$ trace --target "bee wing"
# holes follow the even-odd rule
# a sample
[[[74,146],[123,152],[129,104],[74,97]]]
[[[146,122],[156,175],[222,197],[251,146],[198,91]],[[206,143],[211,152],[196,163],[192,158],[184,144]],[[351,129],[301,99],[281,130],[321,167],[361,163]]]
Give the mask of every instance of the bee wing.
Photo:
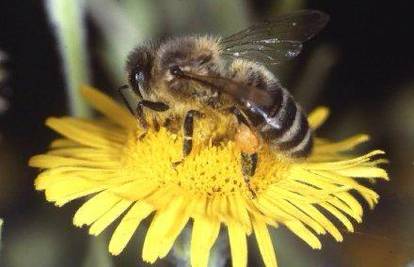
[[[318,33],[327,23],[329,19],[328,15],[322,12],[314,10],[302,10],[280,16],[260,24],[254,25],[246,29],[225,38],[221,40],[220,44],[222,48],[222,55],[238,58],[242,58],[250,60],[264,62],[262,63],[273,65],[296,57],[302,51],[302,43],[308,40]]]
[[[175,73],[175,75],[183,79],[191,80],[213,88],[219,92],[223,92],[233,97],[240,102],[245,104],[248,102],[262,105],[267,106],[271,104],[271,99],[270,92],[265,90],[261,90],[255,87],[242,83],[238,82],[226,77],[218,76],[211,76],[201,75],[185,71],[180,71]]]

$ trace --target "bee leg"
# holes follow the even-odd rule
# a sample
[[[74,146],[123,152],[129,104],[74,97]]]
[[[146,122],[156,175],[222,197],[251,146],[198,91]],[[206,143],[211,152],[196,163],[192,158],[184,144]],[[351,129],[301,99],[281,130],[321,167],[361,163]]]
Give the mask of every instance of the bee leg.
[[[161,112],[165,111],[169,109],[168,105],[162,102],[154,102],[146,100],[143,100],[139,101],[135,110],[136,111],[135,115],[144,131],[144,132],[140,137],[141,140],[145,135],[148,128],[148,124],[144,113],[144,107],[157,112]]]
[[[194,126],[194,118],[195,116],[199,116],[202,114],[198,111],[194,110],[191,110],[187,112],[185,117],[183,126],[184,132],[183,154],[183,158],[187,156],[191,153],[192,147],[193,130]]]
[[[256,194],[253,190],[250,185],[250,179],[255,173],[257,165],[258,159],[258,154],[256,153],[251,153],[241,152],[241,157],[242,173],[247,186],[253,197],[254,198],[256,198]],[[229,108],[229,112],[233,113],[236,117],[238,121],[239,124],[243,124],[250,128],[251,129],[252,128],[251,123],[247,116],[237,107],[233,106]]]
[[[183,147],[183,158],[184,158],[190,154],[192,149],[193,141],[194,118],[194,117],[198,117],[202,116],[202,113],[196,110],[191,110],[186,113],[186,114],[183,125],[184,136]],[[182,163],[183,159],[181,160],[173,163],[174,167]]]
[[[257,153],[253,153],[251,154],[242,152],[241,155],[242,173],[249,190],[252,194],[254,199],[256,197],[256,193],[253,190],[250,185],[250,179],[255,173],[257,165],[258,159],[258,155]]]
[[[133,108],[127,98],[124,94],[125,89],[129,89],[128,85],[124,85],[118,88],[118,92],[122,99],[124,103],[127,107],[129,111],[133,116],[137,118],[138,122],[144,131],[137,139],[141,139],[145,136],[147,128],[148,128],[148,124],[145,118],[143,110],[143,106],[140,100],[140,102],[139,102],[135,108]],[[142,97],[141,94],[140,97]]]
[[[168,110],[169,108],[170,107],[166,104],[162,102],[154,102],[146,100],[142,100],[137,104],[142,106],[148,108],[153,111],[159,112],[163,112]]]
[[[251,123],[249,119],[247,117],[239,108],[235,106],[230,106],[232,107],[228,108],[228,111],[234,114],[236,117],[239,123],[243,123],[244,124],[250,128],[251,128]]]

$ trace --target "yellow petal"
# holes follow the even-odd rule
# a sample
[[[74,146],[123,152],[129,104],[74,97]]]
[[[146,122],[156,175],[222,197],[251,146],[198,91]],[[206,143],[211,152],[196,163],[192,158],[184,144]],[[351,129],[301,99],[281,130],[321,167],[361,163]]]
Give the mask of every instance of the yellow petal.
[[[317,199],[307,195],[305,196],[295,193],[292,192],[286,189],[281,187],[278,185],[270,185],[268,189],[267,193],[275,199],[283,198],[284,199],[293,199],[298,201],[311,203],[317,201]]]
[[[379,150],[375,150],[362,156],[347,160],[331,162],[315,163],[305,163],[301,164],[304,168],[314,170],[335,170],[349,168],[368,162],[369,162],[372,157],[378,155],[383,155],[384,153],[383,151]]]
[[[92,106],[114,122],[128,129],[133,129],[136,127],[137,123],[136,119],[130,114],[130,112],[119,104],[106,95],[102,93],[98,90],[92,87],[86,86],[81,86],[81,93]]]
[[[185,207],[186,203],[184,197],[175,197],[165,209],[157,211],[147,232],[144,242],[142,256],[144,261],[151,263],[154,263],[157,258],[163,256],[168,246],[172,245],[171,238],[175,240],[177,231],[181,231],[185,224],[189,218],[181,215],[185,214]]]
[[[331,190],[331,193],[335,194],[339,193],[343,191],[349,191],[350,189],[354,189],[358,191],[366,200],[371,207],[374,205],[373,199],[374,200],[378,198],[378,194],[372,190],[360,184],[353,179],[349,177],[340,175],[336,173],[324,171],[314,171],[306,177],[311,183],[319,186],[325,185],[330,182],[333,184],[338,184],[342,186],[332,190],[330,185],[327,189]]]
[[[193,207],[193,213],[192,211],[193,217],[193,218],[204,217],[206,216],[207,201],[208,203],[207,197],[203,196],[194,196],[195,200],[195,203]]]
[[[59,119],[65,122],[65,124],[75,125],[79,128],[83,130],[94,134],[106,140],[112,141],[116,143],[124,143],[127,137],[127,132],[123,129],[118,127],[104,122],[99,120],[95,120],[75,118],[69,117],[63,117]]]
[[[174,244],[175,241],[179,235],[183,230],[190,218],[190,214],[189,214],[192,208],[193,204],[193,202],[186,201],[186,205],[182,207],[183,210],[175,216],[174,222],[168,230],[164,236],[163,240],[160,242],[159,253],[159,258],[162,258],[166,256],[171,249]]]
[[[306,176],[307,172],[299,168],[297,171],[297,174],[292,173],[291,180],[287,183],[279,186],[283,189],[292,191],[295,194],[302,196],[309,200],[309,201],[314,202],[324,201],[327,196],[328,196],[330,192],[325,192],[317,188],[314,185],[304,182],[297,178],[305,178],[306,180]],[[299,174],[303,174],[303,176],[298,176],[296,175],[301,175]],[[294,181],[297,179],[299,181]]]
[[[317,108],[309,114],[308,119],[309,124],[312,129],[316,129],[318,128],[325,122],[329,115],[329,109],[326,107],[325,107],[322,106]]]
[[[277,228],[278,226],[278,222],[271,216],[267,216],[267,212],[263,212],[263,207],[260,207],[260,203],[257,201],[253,201],[255,202],[246,202],[246,208],[248,211],[250,216],[253,217],[257,218],[257,219],[262,221],[268,225]]]
[[[109,252],[113,255],[117,255],[122,252],[141,222],[144,219],[154,210],[153,207],[144,202],[136,202],[132,207],[122,219],[120,223],[115,230],[111,238],[109,245]]]
[[[287,228],[288,228],[295,234],[304,241],[310,246],[314,249],[321,249],[321,244],[318,238],[299,221],[297,220],[295,221],[290,221],[285,223]]]
[[[335,153],[352,149],[358,145],[369,140],[369,136],[364,134],[360,134],[341,141],[339,142],[328,143],[315,146],[315,153],[318,153],[331,152]]]
[[[357,166],[352,168],[342,169],[336,170],[335,172],[345,176],[353,177],[358,178],[381,178],[386,180],[390,180],[389,179],[387,172],[383,169],[378,167],[373,167]]]
[[[307,183],[320,188],[322,194],[333,194],[345,191],[349,191],[351,189],[355,189],[364,194],[368,196],[376,197],[378,195],[376,193],[366,187],[361,185],[353,179],[330,171],[314,170],[301,170],[298,168],[292,168],[292,174],[297,180],[301,180],[305,183]],[[302,176],[297,174],[305,174]]]
[[[244,226],[244,229],[248,235],[251,233],[251,223],[249,215],[247,210],[246,207],[247,206],[245,201],[239,194],[235,194],[235,195],[228,198],[229,202],[230,214],[231,212],[233,218],[237,218],[236,219],[240,224]]]
[[[345,215],[333,206],[327,203],[320,203],[319,205],[326,209],[327,210],[333,215],[346,227],[348,231],[353,232],[354,230],[352,223],[349,220]]]
[[[240,224],[230,221],[227,223],[230,246],[232,259],[232,266],[235,267],[246,267],[247,265],[247,245],[245,233],[243,230],[243,228]]]
[[[253,225],[253,226],[255,234],[259,249],[266,267],[277,267],[277,264],[275,252],[269,232],[265,223],[259,220],[256,219],[252,221]]]
[[[76,193],[70,194],[63,197],[58,198],[54,200],[51,197],[50,198],[48,193],[51,191],[46,191],[46,197],[48,201],[55,202],[56,207],[60,207],[64,205],[73,200],[90,195],[96,193],[103,191],[106,188],[102,187],[101,188],[97,187],[91,187],[91,188],[80,191]]]
[[[219,221],[224,221],[231,220],[230,207],[229,203],[227,198],[221,196],[217,196],[213,198],[212,198],[207,208],[207,215],[211,217],[217,217],[221,220]]]
[[[106,228],[115,220],[126,210],[134,203],[131,201],[126,200],[122,200],[116,204],[107,212],[101,217],[94,222],[91,226],[88,232],[92,235],[98,235]]]
[[[86,123],[82,123],[80,119],[64,118],[50,118],[46,120],[46,125],[58,132],[69,139],[83,145],[91,147],[107,149],[112,150],[121,148],[121,144],[106,138],[107,136],[99,131],[93,131],[87,130],[81,127]]]
[[[71,157],[79,159],[89,159],[89,161],[92,157],[95,161],[115,161],[119,160],[119,155],[117,155],[111,154],[106,151],[98,149],[92,148],[76,147],[72,147],[74,148],[64,148],[54,149],[50,151],[46,154],[51,155],[66,157]]]
[[[309,170],[298,168],[292,168],[291,172],[291,176],[296,180],[295,184],[299,184],[296,182],[300,182],[306,186],[300,188],[300,190],[295,191],[299,193],[301,189],[306,189],[308,192],[302,192],[301,195],[306,195],[307,193],[312,194],[324,194],[323,198],[328,194],[333,193],[340,189],[338,185],[339,183],[335,180],[324,174],[329,172],[318,171],[314,170]],[[357,183],[352,180],[348,182],[353,185],[358,185]],[[349,184],[344,181],[345,185],[349,185]],[[330,172],[329,175],[334,176]]]
[[[211,249],[218,236],[220,229],[220,223],[216,221],[209,219],[205,217],[199,217],[194,219],[191,240],[191,265],[194,267],[207,267],[210,253],[210,249]]]
[[[52,149],[57,148],[62,148],[75,147],[79,147],[79,143],[73,141],[65,138],[60,138],[55,140],[48,146]]]
[[[157,189],[158,185],[149,181],[139,179],[135,179],[137,180],[131,182],[127,182],[128,178],[129,177],[124,177],[124,182],[126,183],[120,186],[109,189],[111,192],[119,196],[132,201],[140,200],[153,193]],[[132,179],[134,178],[130,178],[128,179]]]
[[[360,218],[361,217],[363,213],[363,210],[361,205],[350,193],[346,192],[344,192],[336,194],[336,196],[349,206],[353,211],[356,216]],[[359,220],[354,217],[357,221],[357,222],[361,222],[361,220],[359,218]]]
[[[41,191],[39,190],[44,190],[55,183],[63,181],[63,180],[72,179],[72,176],[68,177],[68,176],[60,172],[60,168],[69,168],[76,169],[76,166],[75,168],[71,167],[61,167],[52,169],[51,169],[44,171],[38,175],[35,180],[35,189]]]
[[[316,221],[303,212],[297,207],[293,205],[287,201],[282,199],[280,199],[276,201],[273,201],[273,204],[289,214],[296,219],[299,220],[309,227],[317,233],[320,234],[324,234],[326,233],[324,228]]]
[[[176,193],[174,185],[164,185],[163,187],[159,188],[152,192],[148,195],[143,198],[146,202],[151,204],[152,205],[158,210],[164,209],[168,206],[170,205],[172,199],[174,199],[176,195]]]
[[[44,190],[54,185],[65,181],[69,183],[76,177],[84,181],[88,181],[92,182],[109,180],[119,176],[111,170],[105,170],[97,168],[81,167],[54,167],[56,168],[49,169],[39,174],[35,181],[35,186],[36,190]]]
[[[332,197],[326,202],[337,208],[341,211],[355,219],[358,222],[362,221],[361,220],[361,215],[357,214],[350,206],[346,204],[338,198],[336,197]]]
[[[375,205],[378,201],[379,195],[374,191],[367,188],[365,189],[367,190],[361,190],[357,189],[360,194],[366,201],[371,209],[373,209]]]
[[[93,197],[83,204],[78,210],[75,214],[73,220],[74,225],[80,227],[84,225],[89,225],[99,218],[109,210],[117,203],[122,199],[112,194],[105,191],[98,194]]]
[[[82,159],[78,159],[71,157],[66,157],[51,155],[43,154],[41,155],[37,155],[32,157],[29,161],[29,165],[34,167],[45,168],[53,168],[65,166],[76,166],[85,167],[106,168],[114,168],[119,166],[118,162],[112,160],[104,161],[99,161]]]
[[[316,208],[313,205],[301,202],[299,202],[292,200],[292,202],[296,204],[296,206],[306,213],[316,221],[323,226],[326,231],[330,234],[338,241],[342,241],[343,237],[339,231],[331,221],[327,218]]]
[[[72,177],[70,180],[66,179],[52,185],[46,188],[45,193],[47,201],[55,202],[56,205],[61,206],[72,200],[91,194],[101,191],[107,188],[107,185],[102,185],[97,183],[91,182],[81,178],[76,177]]]
[[[293,220],[294,218],[290,215],[281,209],[277,206],[275,206],[272,200],[266,195],[262,195],[256,200],[255,205],[259,210],[262,213],[266,216],[271,218],[276,221],[281,221],[283,222],[289,220]]]

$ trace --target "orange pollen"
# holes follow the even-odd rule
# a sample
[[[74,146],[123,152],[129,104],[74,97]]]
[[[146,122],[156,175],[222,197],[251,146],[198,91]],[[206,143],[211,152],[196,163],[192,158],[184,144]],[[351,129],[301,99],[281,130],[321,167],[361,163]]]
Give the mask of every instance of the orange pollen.
[[[260,142],[258,136],[252,131],[244,124],[240,124],[240,125],[237,130],[237,132],[234,139],[237,145],[241,151],[247,153],[251,154],[256,152],[258,151],[260,146]]]

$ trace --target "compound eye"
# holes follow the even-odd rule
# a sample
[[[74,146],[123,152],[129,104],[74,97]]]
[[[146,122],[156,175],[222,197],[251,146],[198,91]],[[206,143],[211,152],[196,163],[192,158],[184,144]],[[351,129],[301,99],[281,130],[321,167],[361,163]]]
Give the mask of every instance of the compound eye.
[[[174,65],[170,67],[170,73],[175,76],[184,76],[184,74],[180,67],[178,65]]]
[[[136,83],[139,84],[143,83],[145,79],[145,76],[143,72],[142,71],[138,71],[137,73],[136,71],[134,78]]]

